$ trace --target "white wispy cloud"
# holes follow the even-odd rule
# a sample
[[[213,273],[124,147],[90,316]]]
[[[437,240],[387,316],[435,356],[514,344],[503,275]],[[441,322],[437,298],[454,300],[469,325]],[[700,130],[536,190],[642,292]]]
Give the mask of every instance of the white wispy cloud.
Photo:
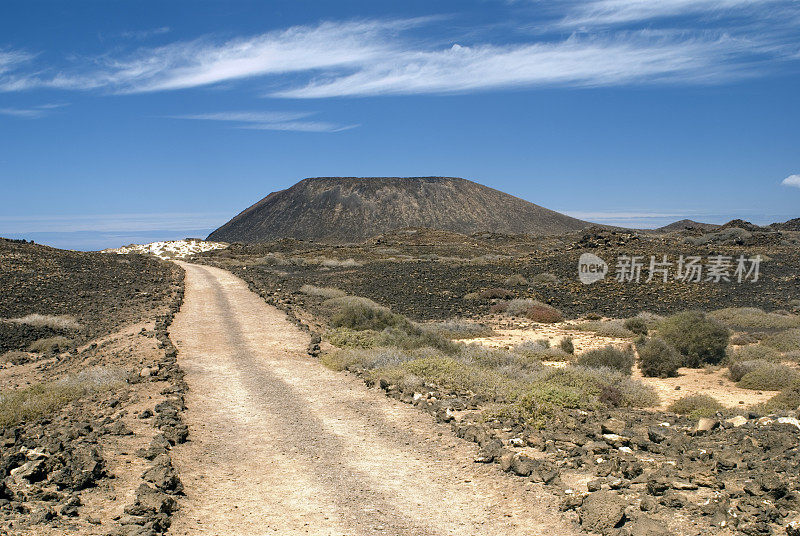
[[[65,104],[43,104],[32,107],[22,108],[6,107],[0,109],[0,115],[29,119],[34,119],[43,117],[49,114],[53,110],[65,106]]]
[[[237,112],[224,112],[169,116],[175,119],[231,122],[236,128],[258,130],[295,131],[304,132],[337,132],[354,128],[359,125],[340,125],[328,122],[302,120],[316,114],[313,112],[266,112],[241,111]]]
[[[781,184],[785,186],[795,187],[800,188],[800,174],[794,174],[787,177],[783,180]]]
[[[357,72],[313,80],[305,86],[274,92],[276,96],[299,98],[420,93],[453,93],[500,88],[543,86],[606,86],[650,82],[694,82],[717,81],[743,76],[744,64],[729,61],[749,45],[726,36],[706,36],[684,39],[662,32],[638,32],[613,39],[572,37],[563,41],[507,46],[484,45],[471,47],[455,45],[440,51],[402,51],[387,59],[364,66]]]
[[[575,4],[560,23],[565,26],[608,25],[638,22],[670,17],[705,15],[718,16],[737,11],[736,15],[751,14],[742,11],[757,10],[770,10],[779,5],[790,5],[793,0],[594,0]]]
[[[779,62],[800,59],[800,5],[791,0],[597,0],[583,3],[562,2],[562,15],[544,23],[544,32],[507,44],[475,29],[464,32],[466,42],[455,45],[433,26],[423,39],[413,30],[436,21],[431,19],[373,20],[326,22],[222,41],[208,37],[137,50],[122,56],[97,57],[91,66],[14,76],[0,72],[0,90],[46,87],[77,90],[99,89],[115,93],[138,93],[193,88],[258,78],[268,96],[298,98],[469,92],[492,89],[546,86],[610,86],[653,83],[717,83],[766,73]],[[743,22],[706,28],[703,24],[653,29],[596,29],[597,25],[628,21],[646,22],[651,19],[678,14],[707,14],[721,10],[736,11],[737,6],[761,6],[761,10],[739,8]],[[278,122],[262,122],[260,127],[250,120],[248,128],[265,128]],[[575,26],[566,37],[561,36],[565,25]],[[772,10],[781,13],[780,22],[771,14]],[[328,128],[318,123],[307,128]]]

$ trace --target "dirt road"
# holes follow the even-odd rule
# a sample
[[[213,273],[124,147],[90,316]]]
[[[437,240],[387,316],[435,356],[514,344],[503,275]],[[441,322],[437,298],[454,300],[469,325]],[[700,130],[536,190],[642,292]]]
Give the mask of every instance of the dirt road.
[[[504,474],[496,467],[472,463],[476,447],[452,436],[448,427],[435,423],[430,416],[365,387],[360,379],[328,370],[305,353],[309,337],[286,319],[285,315],[249,291],[245,283],[229,273],[212,267],[183,264],[186,270],[186,300],[171,329],[190,388],[185,417],[192,441],[175,449],[175,461],[187,491],[169,534],[181,535],[199,534],[256,536],[265,534],[366,535],[573,535],[573,528],[561,521],[551,496],[542,494],[520,478]]]

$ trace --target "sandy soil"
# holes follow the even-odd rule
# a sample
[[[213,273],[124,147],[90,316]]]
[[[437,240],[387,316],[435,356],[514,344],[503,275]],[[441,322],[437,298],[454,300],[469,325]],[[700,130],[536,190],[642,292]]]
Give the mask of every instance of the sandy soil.
[[[711,396],[728,408],[744,407],[764,402],[775,395],[776,391],[755,391],[741,388],[727,376],[727,369],[721,368],[696,369],[680,368],[678,377],[664,379],[643,377],[639,370],[635,367],[632,377],[654,387],[661,400],[660,405],[655,409],[664,410],[674,401],[686,395],[701,393]],[[631,339],[603,337],[593,332],[572,331],[567,329],[568,323],[550,324],[532,324],[514,329],[495,328],[496,336],[474,339],[462,342],[473,342],[494,347],[511,347],[526,341],[546,338],[555,346],[566,336],[572,336],[576,354],[608,345],[623,346],[631,344]],[[564,366],[564,363],[546,363],[552,366]]]
[[[262,534],[389,535],[576,534],[575,529],[563,521],[557,510],[554,497],[519,478],[502,473],[497,467],[472,463],[476,447],[452,436],[448,426],[436,424],[431,417],[366,387],[360,379],[326,369],[305,353],[308,337],[286,319],[285,315],[249,291],[244,283],[230,273],[210,267],[182,264],[186,269],[186,300],[171,329],[190,388],[185,419],[190,428],[190,442],[175,449],[174,458],[187,491],[170,533],[178,535],[217,534],[254,536]]]

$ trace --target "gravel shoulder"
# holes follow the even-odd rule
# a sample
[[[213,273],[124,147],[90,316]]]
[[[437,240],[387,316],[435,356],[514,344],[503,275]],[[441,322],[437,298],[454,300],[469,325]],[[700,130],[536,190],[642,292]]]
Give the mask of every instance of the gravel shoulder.
[[[245,283],[228,272],[210,267],[181,263],[186,271],[186,299],[170,330],[189,387],[184,418],[192,441],[174,448],[172,457],[185,485],[186,497],[174,519],[170,534],[330,534],[426,534],[575,534],[577,529],[562,519],[552,495],[521,479],[500,472],[496,467],[472,463],[477,446],[451,436],[450,429],[410,406],[385,397],[381,391],[368,389],[360,378],[330,371],[306,354],[309,338],[280,312],[249,291]]]

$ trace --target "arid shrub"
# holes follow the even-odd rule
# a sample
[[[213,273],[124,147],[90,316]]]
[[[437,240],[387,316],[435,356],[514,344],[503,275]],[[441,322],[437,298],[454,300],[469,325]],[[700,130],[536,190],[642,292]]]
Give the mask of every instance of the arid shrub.
[[[362,266],[362,263],[350,258],[344,260],[332,259],[325,259],[321,260],[320,264],[322,267],[333,268],[350,268]]]
[[[105,367],[95,367],[65,377],[59,380],[35,385],[21,389],[13,390],[4,390],[0,395],[0,426],[10,426],[48,416],[71,402],[76,400],[89,393],[97,391],[116,388],[124,382],[124,370]]]
[[[575,349],[574,346],[573,339],[570,335],[561,339],[559,346],[563,351],[569,354],[574,354]]]
[[[621,350],[613,346],[609,345],[605,347],[589,351],[579,356],[576,362],[577,365],[592,368],[601,368],[606,367],[623,373],[627,375],[631,374],[634,361],[634,355],[631,349]]]
[[[6,351],[0,358],[0,362],[6,363],[10,363],[14,365],[18,365],[26,363],[30,360],[30,356],[28,353],[19,351]]]
[[[770,399],[759,408],[753,408],[765,412],[772,412],[790,410],[794,410],[800,407],[800,380],[794,380],[791,384],[784,388],[781,392]]]
[[[759,342],[760,339],[753,334],[748,332],[740,333],[732,336],[730,340],[730,344],[733,345],[740,346],[752,344]]]
[[[549,273],[541,273],[531,277],[530,284],[537,287],[546,287],[560,283],[558,277],[553,274]]]
[[[567,409],[574,409],[586,406],[588,401],[579,391],[569,387],[547,383],[536,383],[530,390],[518,403],[520,414],[527,425],[540,429],[545,427],[559,413]]]
[[[389,308],[381,306],[366,298],[350,296],[325,300],[325,304],[333,308],[335,312],[331,318],[331,327],[344,327],[355,330],[371,330],[380,331],[388,327],[409,327],[410,323],[404,316],[393,313]]]
[[[726,359],[726,364],[732,364],[741,361],[754,361],[756,360],[778,362],[782,360],[781,353],[773,348],[759,344],[744,346],[737,349],[728,355]]]
[[[24,317],[10,319],[7,321],[15,323],[23,324],[35,327],[45,327],[57,330],[81,330],[82,327],[73,316],[63,315],[53,315],[31,314]]]
[[[729,372],[729,376],[733,382],[738,382],[747,374],[769,363],[768,361],[758,360],[744,360],[742,361],[735,361],[728,366]]]
[[[614,400],[603,401],[604,404],[625,407],[649,407],[658,404],[658,397],[653,388],[621,372],[608,368],[588,368],[580,366],[569,366],[561,368],[555,368],[547,367],[540,372],[537,381],[573,388],[589,401],[598,400],[605,390],[610,394],[613,390],[618,393]]]
[[[549,340],[543,339],[535,341],[526,341],[513,347],[513,352],[539,362],[543,361],[560,362],[568,361],[572,359],[572,355],[566,353],[560,348],[552,348],[549,344]]]
[[[768,313],[761,309],[747,307],[749,308],[728,308],[710,312],[708,316],[733,329],[746,330],[765,330],[784,329],[800,327],[800,316],[788,314]]]
[[[317,287],[313,285],[307,284],[300,287],[300,292],[307,295],[319,297],[326,299],[338,298],[346,296],[345,292],[336,288],[324,287]]]
[[[711,396],[700,394],[691,394],[683,397],[673,402],[668,409],[675,413],[688,416],[694,418],[713,416],[724,408],[722,404]]]
[[[490,309],[491,312],[499,313],[502,312],[515,317],[524,317],[529,319],[534,322],[543,323],[555,323],[563,320],[563,315],[556,309],[548,305],[538,301],[530,299],[515,299],[508,301],[504,301],[497,304]]]
[[[583,318],[588,321],[598,321],[602,319],[603,318],[601,314],[595,313],[586,313]]]
[[[792,368],[779,363],[763,362],[764,363],[743,375],[738,383],[739,386],[746,389],[757,390],[776,391],[786,388],[799,378],[800,374]]]
[[[514,294],[513,292],[507,289],[503,288],[491,288],[478,293],[478,298],[482,300],[499,299],[509,299],[513,298]]]
[[[782,332],[776,333],[766,338],[761,343],[782,352],[787,352],[800,350],[800,329],[792,329]]]
[[[681,355],[676,349],[660,338],[650,338],[643,345],[639,347],[640,367],[643,375],[647,377],[653,377],[664,378],[676,376],[678,369],[681,365],[683,360]]]
[[[517,286],[528,286],[528,280],[520,274],[514,274],[505,279],[504,284],[506,286],[512,287]]]
[[[684,357],[684,366],[697,368],[705,364],[717,364],[725,358],[730,335],[728,329],[716,321],[707,317],[704,313],[697,311],[688,311],[670,316],[661,323],[658,331],[660,337],[679,351]]]
[[[541,323],[557,323],[563,321],[564,318],[560,311],[548,305],[536,303],[529,307],[525,314],[527,318],[534,322]]]
[[[628,330],[637,335],[641,335],[648,336],[648,326],[646,322],[640,318],[634,317],[627,319],[624,323],[624,327]]]
[[[43,354],[61,352],[67,351],[74,346],[74,342],[66,337],[60,336],[39,339],[30,344],[29,351]]]

